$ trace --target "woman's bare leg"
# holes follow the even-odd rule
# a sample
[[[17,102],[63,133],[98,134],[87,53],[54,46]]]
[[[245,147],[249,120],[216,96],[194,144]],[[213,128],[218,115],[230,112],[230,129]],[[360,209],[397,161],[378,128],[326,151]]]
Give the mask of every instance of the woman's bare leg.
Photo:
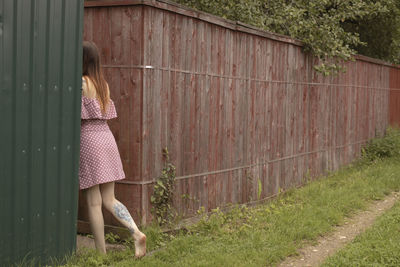
[[[104,233],[104,221],[102,211],[102,199],[99,187],[99,185],[96,185],[87,189],[86,189],[84,193],[86,197],[88,208],[89,221],[91,226],[92,234],[93,234],[96,248],[100,253],[106,253]]]
[[[135,241],[135,257],[143,257],[146,253],[146,237],[138,228],[130,214],[128,210],[122,203],[115,199],[114,190],[114,182],[109,183],[101,184],[100,187],[101,195],[103,202],[104,207],[113,214],[116,219],[123,225],[128,228],[131,233],[133,238]]]

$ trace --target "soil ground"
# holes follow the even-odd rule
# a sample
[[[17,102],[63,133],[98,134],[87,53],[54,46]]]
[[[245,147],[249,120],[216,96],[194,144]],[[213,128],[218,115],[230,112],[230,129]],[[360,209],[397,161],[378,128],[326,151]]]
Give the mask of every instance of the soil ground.
[[[84,248],[96,249],[95,248],[95,246],[94,239],[88,237],[83,235],[77,235],[77,252],[78,252]],[[106,243],[106,249],[107,251],[112,250],[124,250],[125,248],[125,246],[124,245],[116,244],[110,244]]]
[[[285,267],[288,266],[318,266],[328,257],[332,255],[347,244],[352,241],[355,237],[363,232],[373,224],[376,218],[392,207],[396,201],[400,199],[400,193],[392,193],[382,200],[373,202],[365,211],[362,211],[347,219],[343,225],[336,227],[329,235],[322,237],[318,240],[316,245],[310,245],[299,250],[297,255],[288,258],[277,266]]]

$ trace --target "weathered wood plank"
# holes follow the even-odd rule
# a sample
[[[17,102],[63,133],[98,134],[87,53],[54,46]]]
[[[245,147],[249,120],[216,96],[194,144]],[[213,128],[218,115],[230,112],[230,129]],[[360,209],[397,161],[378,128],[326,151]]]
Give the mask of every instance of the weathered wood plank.
[[[110,46],[111,42],[111,26],[112,24],[110,16],[110,9],[104,8],[100,8],[92,18],[93,20],[92,41],[96,44],[99,49],[102,64],[111,64],[111,51],[112,47]]]
[[[133,171],[131,163],[130,142],[133,142],[130,132],[130,118],[131,114],[130,110],[131,99],[131,95],[129,91],[130,85],[130,75],[131,73],[129,69],[123,69],[120,73],[120,91],[119,104],[120,108],[119,111],[118,116],[119,128],[120,135],[119,146],[119,150],[123,165],[126,177],[131,180],[133,176]]]
[[[129,105],[130,113],[129,121],[130,131],[130,168],[132,168],[132,180],[139,181],[143,179],[142,172],[142,108],[143,104],[142,100],[143,92],[143,69],[130,69],[130,82],[125,86],[129,86],[125,90],[129,90],[129,94],[131,101]],[[135,8],[130,8],[128,12],[130,20],[129,22],[130,28],[129,39],[125,41],[129,43],[130,56],[128,59],[128,64],[137,65],[142,64],[143,46],[142,47],[143,31],[143,22],[142,18],[143,12],[143,7],[137,7]]]
[[[210,97],[210,87],[211,79],[209,75],[204,75],[202,78],[201,103],[200,108],[201,112],[200,133],[200,155],[199,161],[200,169],[199,173],[206,171],[210,171],[209,166],[209,150],[210,152],[209,143],[209,135]],[[211,26],[208,24],[202,23],[203,27],[203,33],[201,37],[201,72],[206,73],[210,72],[210,68],[211,52],[210,54],[211,46]],[[203,191],[201,199],[201,206],[205,208],[205,210],[209,210],[209,177],[203,175],[202,180],[202,185]]]
[[[181,88],[182,78],[182,74],[178,72],[172,71],[170,79],[170,93],[168,105],[169,119],[168,121],[169,137],[170,159],[176,167],[176,175],[182,175],[182,164],[181,143],[182,113],[180,110],[182,103],[182,93]],[[182,42],[182,34],[180,29],[183,19],[180,15],[173,15],[171,18],[171,39],[172,37],[171,46],[171,63],[172,69],[179,69],[180,67],[182,54],[180,53]],[[181,185],[181,181],[176,182],[174,203],[177,208],[178,212],[181,212],[181,196],[182,192]]]
[[[132,180],[137,181],[142,180],[142,159],[141,155],[142,149],[142,137],[141,133],[142,123],[141,113],[142,103],[142,74],[142,70],[132,69],[131,68],[130,73],[131,73],[129,86],[130,92],[130,103],[128,106],[130,110],[129,124],[130,126],[130,157],[130,168],[132,168]]]
[[[228,27],[214,18],[211,23],[204,20],[204,14],[197,19],[195,11],[179,13],[180,8],[165,9],[167,4],[135,3],[130,6],[92,7],[85,11],[85,39],[94,41],[99,47],[106,77],[111,89],[111,96],[115,101],[119,118],[109,123],[120,148],[123,163],[129,182],[145,182],[147,185],[135,185],[141,195],[133,201],[140,201],[141,212],[147,216],[144,221],[151,218],[148,205],[152,187],[151,181],[158,175],[162,167],[161,149],[167,146],[180,179],[176,184],[174,204],[181,214],[191,214],[202,205],[207,210],[230,203],[246,202],[257,199],[258,179],[262,182],[262,197],[268,197],[283,189],[300,184],[308,172],[313,177],[323,174],[325,170],[335,170],[359,155],[361,145],[356,143],[383,133],[394,112],[387,107],[399,104],[399,97],[385,88],[400,88],[399,69],[357,56],[358,61],[346,63],[349,72],[333,77],[324,77],[314,71],[313,67],[320,62],[302,52],[300,47],[289,42],[280,42],[258,33],[254,29],[244,32],[242,26]],[[182,200],[182,194],[190,197]],[[131,208],[138,206],[130,203]]]
[[[93,39],[93,16],[96,14],[94,9],[85,9],[84,11],[84,15],[83,24],[84,22],[83,29],[84,27],[83,35],[83,39],[84,41],[88,41]]]

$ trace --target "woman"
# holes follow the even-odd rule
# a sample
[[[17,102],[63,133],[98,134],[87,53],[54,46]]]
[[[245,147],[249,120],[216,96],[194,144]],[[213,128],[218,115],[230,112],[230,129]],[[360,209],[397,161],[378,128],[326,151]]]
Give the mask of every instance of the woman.
[[[83,47],[82,109],[81,116],[80,164],[79,174],[80,182],[80,189],[84,191],[84,195],[88,205],[88,211],[89,219],[97,250],[106,254],[104,234],[104,223],[102,211],[102,205],[115,216],[118,221],[129,229],[135,242],[135,256],[139,258],[145,255],[146,251],[146,237],[138,228],[125,206],[115,199],[114,192],[114,182],[125,178],[125,176],[117,146],[114,138],[106,121],[117,117],[115,107],[113,102],[110,98],[110,94],[108,85],[104,78],[101,70],[98,50],[94,43],[84,42]]]

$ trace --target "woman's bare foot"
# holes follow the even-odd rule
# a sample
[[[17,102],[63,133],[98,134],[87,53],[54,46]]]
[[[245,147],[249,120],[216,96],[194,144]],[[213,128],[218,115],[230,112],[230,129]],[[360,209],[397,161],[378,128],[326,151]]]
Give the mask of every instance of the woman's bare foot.
[[[146,235],[142,234],[144,233],[138,232],[140,233],[134,236],[135,250],[135,256],[136,258],[140,258],[146,255]]]

